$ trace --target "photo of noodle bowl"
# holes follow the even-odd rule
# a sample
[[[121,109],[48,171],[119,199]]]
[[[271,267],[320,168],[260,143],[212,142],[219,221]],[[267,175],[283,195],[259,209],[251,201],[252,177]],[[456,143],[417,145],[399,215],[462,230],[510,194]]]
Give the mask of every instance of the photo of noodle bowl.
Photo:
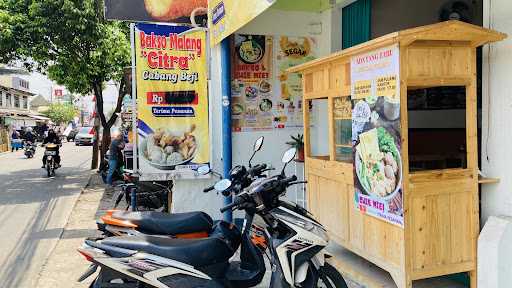
[[[140,151],[142,151],[143,158],[147,160],[151,166],[163,170],[172,170],[178,165],[183,165],[192,161],[198,150],[198,146],[196,138],[193,134],[196,127],[193,123],[187,131],[177,131],[165,128],[159,128],[154,133],[150,134],[141,141]]]
[[[389,201],[393,199],[401,188],[402,169],[401,158],[399,151],[395,143],[395,139],[383,128],[379,127],[360,134],[360,142],[356,147],[356,155],[355,160],[357,177],[366,194]]]

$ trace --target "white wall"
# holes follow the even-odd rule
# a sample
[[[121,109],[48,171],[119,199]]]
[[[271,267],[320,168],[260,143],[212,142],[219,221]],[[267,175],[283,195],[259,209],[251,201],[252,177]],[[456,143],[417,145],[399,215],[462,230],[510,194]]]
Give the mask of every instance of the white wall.
[[[487,176],[500,178],[500,183],[482,185],[482,225],[490,215],[512,215],[512,171],[511,167],[512,159],[512,127],[511,123],[512,109],[512,73],[510,67],[512,67],[512,0],[484,0],[484,26],[506,33],[510,36],[503,41],[484,47],[483,60],[483,99],[482,132],[482,170]]]
[[[340,9],[334,9],[320,13],[286,12],[269,9],[240,30],[238,33],[269,35],[308,36],[315,36],[319,41],[320,56],[327,55],[333,51],[339,50],[341,46],[341,40]],[[255,163],[266,163],[278,168],[282,167],[280,161],[282,154],[287,148],[285,144],[292,134],[302,133],[302,129],[287,129],[259,132],[247,132],[233,133],[233,165],[240,164],[246,165],[254,142],[259,136],[265,136],[265,143],[263,149],[255,158]],[[222,205],[222,198],[212,191],[208,194],[203,194],[202,189],[216,180],[177,180],[174,196],[173,211],[178,212],[197,210],[202,210],[216,218],[220,217],[219,209]],[[220,47],[216,46],[211,51],[211,78],[209,89],[212,138],[211,142],[212,148],[212,165],[215,170],[222,172],[221,106],[220,65]],[[288,193],[288,197],[294,200],[296,196],[293,189]],[[294,163],[289,166],[289,174],[294,172]]]

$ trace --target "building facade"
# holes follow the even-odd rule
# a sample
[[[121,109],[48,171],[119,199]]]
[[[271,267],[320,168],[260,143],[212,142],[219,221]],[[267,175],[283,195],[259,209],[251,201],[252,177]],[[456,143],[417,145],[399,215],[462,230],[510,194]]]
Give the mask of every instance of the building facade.
[[[10,135],[13,129],[19,130],[23,127],[32,127],[37,125],[37,121],[42,120],[37,118],[38,116],[30,111],[30,102],[34,94],[30,92],[29,82],[17,76],[8,75],[0,77],[0,152],[4,152],[9,150],[10,140]]]

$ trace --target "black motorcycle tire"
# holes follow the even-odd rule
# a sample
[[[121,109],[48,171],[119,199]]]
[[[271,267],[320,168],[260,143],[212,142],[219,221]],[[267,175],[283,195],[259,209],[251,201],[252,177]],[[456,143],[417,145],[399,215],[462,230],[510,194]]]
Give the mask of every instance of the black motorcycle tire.
[[[47,176],[50,177],[52,176],[52,173],[50,164],[47,164],[46,167],[47,172]]]
[[[320,280],[326,283],[327,288],[348,288],[348,287],[343,277],[337,270],[337,269],[330,264],[326,262],[323,267],[313,273],[308,273],[308,278],[313,276],[313,281],[307,281],[310,279],[306,279],[307,285],[306,283],[305,287],[315,288],[318,288],[319,282]],[[310,269],[311,271],[316,269]]]

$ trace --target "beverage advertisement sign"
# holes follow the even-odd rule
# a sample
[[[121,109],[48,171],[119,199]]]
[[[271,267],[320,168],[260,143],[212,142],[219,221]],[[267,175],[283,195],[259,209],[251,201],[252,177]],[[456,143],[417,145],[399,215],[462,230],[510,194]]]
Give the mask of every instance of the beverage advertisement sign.
[[[211,40],[212,45],[216,45],[224,39],[248,23],[276,2],[276,0],[208,0],[208,15]]]
[[[399,45],[394,45],[352,57],[351,64],[352,110],[352,138],[353,142],[355,171],[354,175],[355,199],[355,205],[362,212],[399,226],[403,227],[403,202],[401,146],[399,64]]]
[[[206,33],[204,29],[179,26],[148,24],[136,24],[134,30],[135,57],[136,63],[137,119],[137,153],[139,160],[138,169],[143,179],[152,180],[168,179],[175,177],[195,177],[194,169],[201,165],[208,164],[210,160],[207,83],[206,46]]]
[[[232,93],[232,123],[233,131],[238,132],[255,131],[303,127],[302,79],[299,73],[286,74],[286,69],[306,62],[315,59],[317,52],[317,43],[313,37],[293,37],[235,34],[232,43]]]

